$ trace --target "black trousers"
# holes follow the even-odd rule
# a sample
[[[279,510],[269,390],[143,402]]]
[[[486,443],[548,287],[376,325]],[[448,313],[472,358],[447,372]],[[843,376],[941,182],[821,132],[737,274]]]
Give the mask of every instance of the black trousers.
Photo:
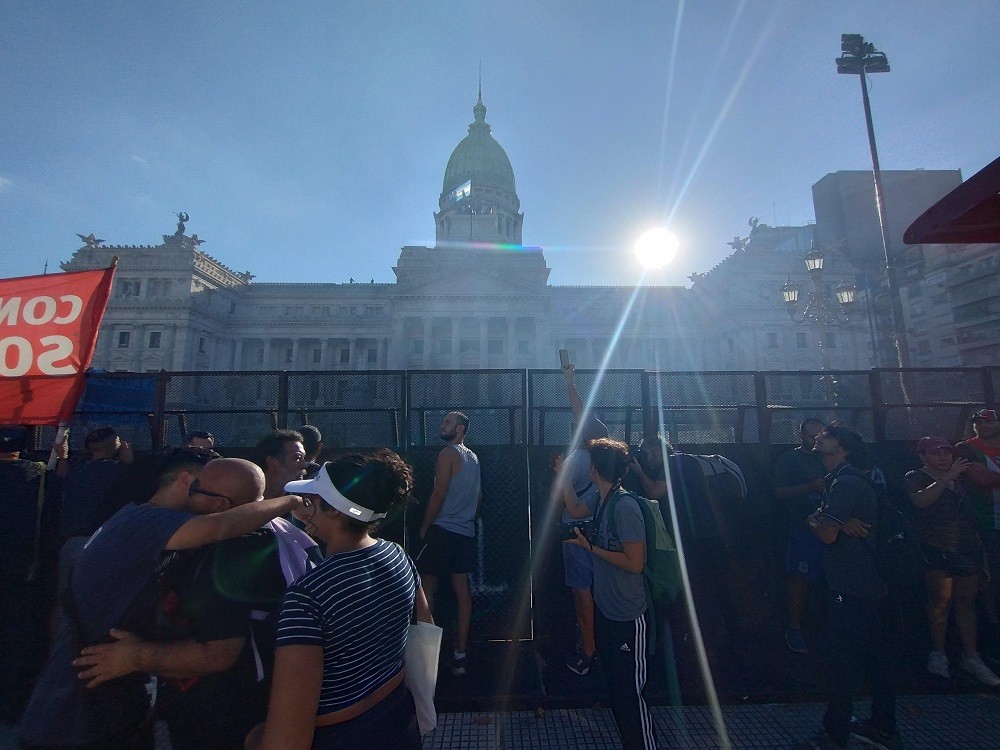
[[[373,750],[418,750],[423,746],[417,722],[413,697],[405,685],[400,685],[381,702],[356,718],[341,724],[317,728],[314,735],[313,750],[336,750],[342,748],[355,748]]]
[[[829,703],[823,722],[825,731],[839,744],[848,744],[854,692],[858,689],[862,676],[867,675],[871,685],[873,699],[871,720],[876,727],[887,732],[896,732],[895,704],[896,700],[894,672],[897,661],[894,657],[895,638],[890,638],[886,628],[886,600],[867,600],[831,591],[828,595],[827,641],[829,664]]]
[[[623,622],[610,620],[602,614],[599,608],[595,608],[595,636],[600,662],[607,684],[613,716],[617,725],[624,750],[655,750],[656,746],[652,719],[643,694],[646,683],[648,666],[648,613],[644,614],[637,619]]]

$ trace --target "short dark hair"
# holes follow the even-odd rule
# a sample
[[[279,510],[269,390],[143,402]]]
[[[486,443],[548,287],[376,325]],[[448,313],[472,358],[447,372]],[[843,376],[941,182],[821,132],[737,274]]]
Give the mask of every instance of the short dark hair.
[[[185,442],[189,444],[194,439],[202,439],[215,440],[214,436],[211,432],[204,430],[191,430],[186,435]]]
[[[298,431],[301,435],[303,439],[303,445],[307,456],[314,456],[322,442],[322,434],[318,427],[310,424],[305,424],[299,427]]]
[[[470,423],[470,420],[468,416],[462,412],[458,411],[453,411],[449,413],[454,415],[458,424],[464,428],[466,435],[468,432],[469,427]]]
[[[656,443],[661,451],[666,453],[666,455],[672,455],[674,452],[673,446],[668,438],[658,433],[645,434],[641,440],[640,445],[644,446],[650,443]]]
[[[268,434],[259,441],[255,449],[260,465],[266,469],[266,457],[272,457],[278,459],[283,456],[286,444],[290,442],[304,443],[303,435],[299,431],[288,429],[277,429]]]
[[[174,449],[164,455],[156,469],[158,480],[158,487],[161,489],[170,485],[182,471],[198,471],[211,461],[221,456],[216,451],[200,448],[185,447]]]
[[[858,469],[868,469],[868,451],[862,437],[856,432],[840,424],[834,422],[824,428],[825,434],[836,439],[840,446],[847,454],[847,461]]]
[[[402,509],[410,499],[413,486],[413,473],[411,467],[394,451],[384,448],[372,453],[348,452],[325,464],[323,468],[340,493],[353,502],[378,513],[391,513]],[[362,534],[372,531],[379,525],[380,521],[364,522],[345,517],[346,528],[353,533]],[[327,510],[326,503],[319,503],[321,510]]]
[[[807,417],[799,422],[797,434],[802,435],[809,424],[817,424],[821,429],[825,429],[827,425],[819,418],[811,417]]]
[[[618,485],[628,472],[628,445],[621,441],[610,438],[597,438],[587,442],[585,446],[589,453],[592,466],[601,477],[613,485]]]

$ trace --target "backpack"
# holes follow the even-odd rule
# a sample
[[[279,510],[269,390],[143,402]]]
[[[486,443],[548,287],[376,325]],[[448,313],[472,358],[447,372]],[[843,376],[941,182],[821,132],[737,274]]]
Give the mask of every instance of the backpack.
[[[746,501],[748,497],[748,489],[743,472],[735,462],[720,455],[707,455],[687,454],[696,460],[702,471],[706,498],[712,513],[718,535],[724,539],[728,539],[730,535],[729,526],[729,518],[737,505]]]
[[[663,602],[674,602],[683,586],[678,552],[674,541],[667,530],[657,501],[627,492],[619,488],[614,493],[607,504],[609,535],[618,538],[615,511],[618,500],[623,496],[630,496],[636,500],[642,514],[645,528],[646,559],[642,572],[647,593],[647,603],[653,605]],[[599,528],[599,517],[595,524],[595,528]]]
[[[880,470],[874,469],[867,473],[857,472],[873,489],[877,498],[878,510],[878,530],[874,555],[876,570],[891,595],[907,594],[923,586],[923,574],[927,567],[927,561],[924,555],[916,532],[908,517],[891,502],[885,484],[878,481]]]

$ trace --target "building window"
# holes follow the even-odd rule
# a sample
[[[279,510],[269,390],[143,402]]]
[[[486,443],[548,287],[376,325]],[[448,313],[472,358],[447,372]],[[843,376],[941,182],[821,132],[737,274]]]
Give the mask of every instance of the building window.
[[[314,348],[312,352],[312,360],[313,364],[320,364],[322,360],[322,348]]]
[[[826,338],[826,342],[827,348],[837,348],[836,338],[836,334],[833,332],[828,332]]]
[[[288,306],[287,304],[284,308],[284,313],[287,317],[288,316],[292,315],[294,310],[293,306]]]
[[[257,350],[257,360],[258,364],[263,364],[264,360],[264,350],[265,349],[261,348]]]
[[[767,332],[767,344],[768,348],[774,349],[778,348],[778,336],[776,332]]]
[[[478,353],[480,348],[478,339],[461,339],[459,349],[460,354],[469,353],[471,352]]]
[[[501,339],[490,339],[488,342],[488,353],[491,355],[502,355],[504,352],[504,341]]]
[[[948,292],[942,292],[942,293],[935,295],[930,298],[931,305],[935,306],[947,303],[948,301]]]
[[[413,339],[411,343],[411,353],[415,355],[422,355],[424,352],[424,340],[421,338],[417,339]]]
[[[123,332],[119,332],[118,337],[118,342],[117,344],[118,348],[129,348],[130,344],[131,333],[127,331]]]
[[[161,348],[161,341],[162,333],[157,331],[153,331],[155,332],[150,332],[149,337],[148,347],[152,349],[157,349]]]
[[[530,341],[525,339],[518,340],[518,346],[517,350],[519,355],[530,355]]]
[[[925,355],[930,353],[930,349],[929,342],[925,340],[917,341],[917,353]]]
[[[796,348],[807,348],[808,344],[806,334],[803,332],[796,332]]]
[[[925,314],[924,313],[922,303],[916,303],[911,306],[911,317],[919,317]]]
[[[141,281],[126,281],[124,280],[119,283],[118,290],[118,297],[137,297],[140,295],[141,287]]]
[[[232,315],[236,313],[236,302],[230,302],[230,305],[229,314]]]
[[[369,348],[367,351],[367,364],[377,364],[378,360],[378,353],[377,348]]]
[[[350,348],[342,348],[339,352],[339,362],[342,364],[348,364],[350,361]]]
[[[449,338],[443,338],[438,341],[438,351],[439,355],[450,355],[452,352],[452,340]]]
[[[198,346],[198,353],[206,353],[206,339],[203,337],[199,337]]]
[[[727,339],[729,353],[733,353],[735,350],[734,341],[731,337]]]
[[[320,393],[320,382],[317,380],[311,380],[310,383],[310,393],[309,397],[311,401],[315,401],[319,399]]]

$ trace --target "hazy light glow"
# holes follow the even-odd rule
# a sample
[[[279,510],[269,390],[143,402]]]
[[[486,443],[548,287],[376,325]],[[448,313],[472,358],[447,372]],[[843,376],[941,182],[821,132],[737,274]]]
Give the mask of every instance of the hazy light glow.
[[[672,261],[677,255],[679,244],[677,237],[671,232],[663,228],[655,228],[647,231],[635,242],[634,252],[641,265],[646,269],[656,269],[664,267]]]

